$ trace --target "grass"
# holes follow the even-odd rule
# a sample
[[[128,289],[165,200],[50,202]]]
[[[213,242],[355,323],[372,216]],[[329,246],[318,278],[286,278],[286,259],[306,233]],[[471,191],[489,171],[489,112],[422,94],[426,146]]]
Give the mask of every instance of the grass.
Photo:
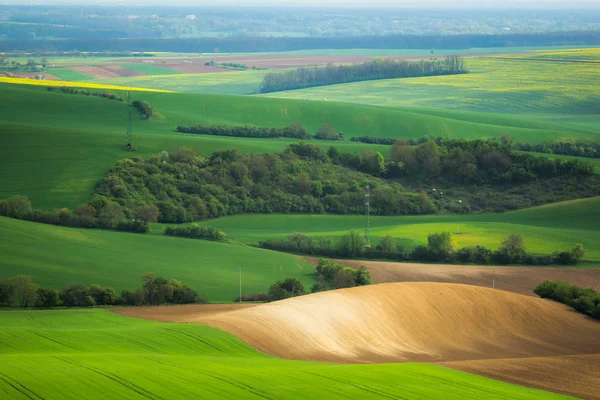
[[[293,399],[316,398],[406,398],[449,399],[479,398],[494,399],[562,399],[567,397],[509,384],[437,366],[422,364],[336,365],[275,359],[259,353],[237,339],[219,330],[197,324],[170,324],[122,317],[103,310],[89,310],[25,311],[0,311],[0,392],[10,398],[76,399],[85,398],[242,398]]]
[[[77,81],[92,80],[93,77],[78,71],[72,69],[66,68],[49,68],[44,71],[49,74],[57,77],[65,81]]]
[[[241,245],[153,235],[143,235],[97,230],[65,228],[0,217],[0,231],[4,237],[0,244],[0,278],[22,274],[31,275],[34,281],[44,286],[61,289],[73,283],[91,284],[95,283],[118,290],[127,289],[132,290],[141,286],[141,275],[151,272],[186,283],[198,291],[199,295],[213,302],[232,302],[239,294],[239,266],[243,267],[243,294],[268,291],[269,287],[278,280],[293,277],[300,279],[309,289],[314,282],[314,267],[293,255],[263,250]]]
[[[495,249],[505,237],[511,234],[518,234],[523,236],[527,250],[533,253],[551,253],[555,251],[571,250],[577,243],[582,243],[587,250],[585,260],[600,261],[600,250],[597,245],[600,240],[600,232],[597,228],[600,223],[600,197],[558,203],[506,213],[497,213],[462,215],[442,215],[420,216],[371,217],[371,236],[376,243],[380,237],[392,235],[399,243],[409,247],[427,243],[427,235],[431,233],[449,231],[456,234],[457,247],[480,245]],[[294,233],[299,232],[314,236],[326,236],[336,239],[351,230],[363,231],[365,221],[363,216],[307,215],[243,215],[222,218],[205,223],[228,233],[229,237],[251,244],[256,244],[261,240],[272,238],[282,238]]]

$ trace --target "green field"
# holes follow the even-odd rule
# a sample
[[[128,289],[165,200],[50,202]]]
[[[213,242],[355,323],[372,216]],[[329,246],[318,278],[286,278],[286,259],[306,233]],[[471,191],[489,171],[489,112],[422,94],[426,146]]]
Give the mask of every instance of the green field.
[[[570,250],[578,243],[582,243],[587,250],[585,260],[600,261],[600,250],[597,245],[600,241],[600,197],[558,203],[506,213],[495,213],[460,215],[402,216],[371,216],[371,234],[374,241],[386,235],[392,235],[400,244],[410,247],[427,243],[427,234],[448,231],[455,233],[457,247],[480,245],[495,249],[509,234],[518,234],[522,236],[528,251],[534,253],[551,253],[557,250],[561,251]],[[232,238],[251,244],[256,244],[261,240],[272,238],[282,238],[297,232],[303,233],[313,236],[327,236],[335,239],[351,230],[363,232],[365,221],[364,216],[309,215],[240,215],[213,220],[205,223],[224,231]],[[157,225],[156,230],[161,231]]]
[[[260,84],[265,74],[269,72],[264,70],[247,70],[245,71],[234,71],[192,74],[180,74],[176,76],[154,75],[94,80],[90,80],[90,82],[114,85],[132,86],[159,89],[187,93],[219,94],[234,95],[249,95],[258,93]]]
[[[337,101],[348,101],[386,106],[402,106],[425,107],[498,113],[525,114],[543,114],[553,112],[563,114],[589,114],[594,112],[600,102],[600,77],[597,72],[598,68],[597,64],[539,62],[534,59],[522,58],[510,60],[500,58],[489,57],[485,58],[470,58],[465,60],[466,67],[470,70],[469,74],[461,75],[369,81],[267,94],[271,97]]]
[[[46,72],[61,79],[65,81],[82,81],[94,79],[91,76],[75,70],[67,68],[47,68]]]
[[[314,283],[314,267],[295,256],[253,248],[242,245],[151,235],[144,235],[97,230],[65,228],[16,220],[0,217],[0,228],[3,238],[0,244],[0,278],[22,274],[31,275],[36,283],[49,287],[62,288],[75,283],[91,284],[95,283],[118,290],[125,289],[133,290],[141,286],[141,278],[144,273],[151,272],[186,283],[198,291],[200,296],[214,302],[232,302],[239,294],[239,266],[243,267],[243,294],[265,292],[275,281],[289,277],[296,277],[309,287]]]
[[[126,111],[126,104],[97,97],[73,95],[47,91],[44,87],[21,85],[0,84],[0,101],[10,106],[0,108],[0,157],[3,167],[0,171],[0,199],[19,193],[29,196],[36,208],[72,207],[88,200],[96,182],[122,158],[135,156],[144,157],[180,146],[196,147],[206,156],[215,151],[236,148],[242,151],[257,153],[282,151],[292,140],[247,139],[181,134],[174,132],[175,126],[202,123],[254,124],[258,126],[281,127],[297,120],[302,121],[310,131],[316,131],[321,123],[328,122],[348,136],[369,135],[382,137],[417,138],[426,135],[467,138],[500,136],[505,133],[513,134],[517,139],[535,142],[553,138],[578,136],[584,138],[594,138],[593,134],[581,131],[551,130],[552,124],[525,119],[500,117],[487,123],[483,122],[485,117],[475,113],[464,113],[451,111],[426,114],[427,110],[407,110],[344,103],[312,102],[263,98],[171,93],[132,92],[133,99],[147,100],[157,112],[150,122],[136,118],[133,123],[135,154],[123,151],[126,125],[122,116]],[[343,151],[358,152],[370,148],[386,154],[389,147],[346,142],[334,144]],[[314,141],[327,148],[334,143]]]
[[[158,399],[173,398],[264,398],[268,399],[345,398],[396,398],[449,399],[481,398],[492,399],[562,399],[567,397],[509,384],[428,364],[410,364],[336,365],[275,359],[259,353],[232,336],[212,328],[194,324],[170,324],[123,317],[104,310],[22,311],[0,311],[0,391],[4,397],[19,399],[144,398]]]

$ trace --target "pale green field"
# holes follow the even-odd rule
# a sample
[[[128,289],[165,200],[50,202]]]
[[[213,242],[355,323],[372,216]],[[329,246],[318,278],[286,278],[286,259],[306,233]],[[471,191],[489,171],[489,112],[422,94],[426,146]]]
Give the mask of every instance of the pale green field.
[[[371,216],[371,234],[375,243],[383,236],[392,235],[398,243],[410,248],[427,243],[427,234],[448,231],[455,234],[457,247],[480,245],[495,249],[509,234],[518,234],[523,236],[527,250],[533,253],[548,253],[570,250],[578,243],[582,243],[587,250],[585,258],[592,261],[600,261],[600,231],[598,227],[600,223],[600,197],[570,201],[505,213],[495,213],[464,215],[396,216]],[[252,244],[271,238],[283,238],[298,232],[314,236],[325,236],[335,239],[352,230],[364,232],[365,217],[353,215],[342,216],[332,215],[241,215],[214,220],[204,223],[224,231],[232,238]]]
[[[600,81],[599,66],[591,63],[557,63],[536,61],[532,59],[504,60],[500,58],[470,58],[465,61],[470,74],[460,75],[370,81],[274,93],[264,95],[272,97],[336,101],[347,101],[384,106],[402,106],[425,107],[498,113],[525,114],[596,114],[600,103]],[[600,122],[597,116],[590,121],[597,123],[597,130]],[[581,52],[595,54],[596,49]]]

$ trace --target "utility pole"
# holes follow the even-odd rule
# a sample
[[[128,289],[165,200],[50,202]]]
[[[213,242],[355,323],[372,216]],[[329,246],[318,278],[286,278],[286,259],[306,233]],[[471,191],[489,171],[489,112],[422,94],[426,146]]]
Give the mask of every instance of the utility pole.
[[[495,268],[493,271],[492,284],[492,288],[496,289],[495,288]]]
[[[241,304],[242,300],[242,267],[240,266],[238,267],[239,271],[239,301]]]
[[[365,199],[365,209],[366,213],[365,228],[365,237],[366,247],[368,248],[372,247],[370,245],[370,188],[368,184],[366,188]]]

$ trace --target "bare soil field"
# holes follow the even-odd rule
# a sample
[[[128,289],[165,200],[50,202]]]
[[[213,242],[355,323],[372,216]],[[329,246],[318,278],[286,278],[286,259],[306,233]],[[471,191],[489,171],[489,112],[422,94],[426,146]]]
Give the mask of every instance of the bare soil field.
[[[118,309],[113,310],[124,315],[168,321],[204,323],[231,333],[263,352],[282,358],[342,363],[395,362],[437,362],[505,358],[553,357],[563,355],[600,354],[600,324],[556,302],[503,291],[466,285],[434,283],[388,283],[319,293],[241,309],[235,306],[196,306]]]
[[[492,287],[493,281],[496,289],[532,296],[536,296],[532,291],[537,285],[545,280],[558,280],[584,287],[590,287],[600,291],[600,269],[561,268],[541,267],[474,266],[408,263],[348,260],[333,260],[336,262],[356,268],[362,265],[366,266],[371,272],[373,283],[404,282],[432,282],[457,283],[487,287]],[[303,257],[308,261],[316,265],[319,259]]]
[[[439,365],[515,384],[587,399],[600,399],[600,354],[591,354],[589,355],[581,355],[554,357],[526,358],[468,361],[441,363]]]
[[[138,307],[115,308],[110,310],[111,311],[124,316],[153,320],[164,322],[192,322],[198,318],[216,315],[226,313],[231,311],[240,310],[257,306],[259,304],[237,304],[198,304],[174,306]]]
[[[600,323],[580,314],[561,304],[549,300],[498,290],[460,284],[404,282],[373,285],[319,293],[266,304],[194,305],[182,306],[121,308],[111,310],[122,315],[170,322],[201,323],[229,332],[260,351],[281,358],[339,363],[431,362],[442,366],[522,385],[590,399],[599,399],[600,390]]]
[[[73,66],[69,67],[70,69],[81,72],[94,78],[95,79],[101,79],[116,78],[125,77],[142,76],[143,74],[121,66],[115,65],[110,65],[106,66]]]

